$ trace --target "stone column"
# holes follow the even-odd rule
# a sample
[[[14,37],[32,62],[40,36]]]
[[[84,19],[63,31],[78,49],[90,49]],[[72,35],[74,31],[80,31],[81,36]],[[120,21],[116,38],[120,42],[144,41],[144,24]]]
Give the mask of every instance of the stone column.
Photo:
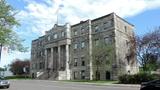
[[[69,45],[67,43],[65,47],[66,51],[66,79],[69,80],[70,80],[70,76],[69,63]]]
[[[48,67],[48,60],[47,49],[45,49],[45,71]]]
[[[60,51],[60,46],[58,46],[58,72],[60,68],[60,60],[61,62],[60,56],[61,58]]]
[[[90,63],[89,61],[90,71],[90,80],[93,80],[93,68],[92,55],[92,35],[91,24],[91,20],[87,21],[89,22],[89,59]]]
[[[51,48],[51,53],[50,64],[49,62],[50,66],[50,67],[53,71],[53,48]]]

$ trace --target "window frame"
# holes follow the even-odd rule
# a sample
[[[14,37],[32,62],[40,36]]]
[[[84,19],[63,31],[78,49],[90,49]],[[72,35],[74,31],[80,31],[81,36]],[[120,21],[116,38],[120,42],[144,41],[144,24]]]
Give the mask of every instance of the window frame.
[[[58,38],[58,34],[56,33],[53,35],[54,39],[57,39]]]

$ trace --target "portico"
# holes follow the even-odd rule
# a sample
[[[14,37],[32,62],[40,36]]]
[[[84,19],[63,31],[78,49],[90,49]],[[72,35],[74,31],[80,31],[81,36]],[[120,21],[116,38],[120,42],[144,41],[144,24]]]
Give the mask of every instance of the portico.
[[[60,80],[64,80],[62,79],[66,80],[70,80],[70,76],[69,63],[69,50],[70,44],[68,43],[64,43],[66,44],[60,44],[56,46],[53,45],[55,44],[49,45],[47,46],[45,50],[46,52],[45,68],[47,71],[48,69],[50,73],[52,72],[54,74],[58,73],[58,75],[57,79]],[[62,73],[65,75],[60,75]]]

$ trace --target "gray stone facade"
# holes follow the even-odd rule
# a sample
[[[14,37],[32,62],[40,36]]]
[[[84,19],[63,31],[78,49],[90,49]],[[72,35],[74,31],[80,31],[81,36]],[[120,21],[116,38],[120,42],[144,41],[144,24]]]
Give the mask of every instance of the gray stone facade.
[[[93,50],[92,52],[93,47],[97,42],[97,40],[99,40],[111,43],[114,47],[114,59],[112,60],[112,64],[110,67],[108,66],[102,68],[101,66],[100,71],[99,78],[100,80],[113,79],[117,79],[117,75],[118,76],[122,74],[133,74],[138,72],[138,70],[135,53],[130,59],[129,55],[131,52],[130,48],[132,48],[131,42],[129,37],[133,37],[134,33],[133,31],[134,27],[134,26],[130,24],[118,16],[114,13],[112,13],[105,16],[100,17],[93,20],[91,20],[81,21],[80,23],[73,25],[66,24],[64,25],[57,25],[55,24],[53,28],[51,30],[47,31],[45,35],[37,39],[32,41],[31,58],[31,76],[40,79],[67,80],[80,80],[84,79],[91,80],[95,79],[96,75],[96,72],[95,65],[93,65],[92,56]]]

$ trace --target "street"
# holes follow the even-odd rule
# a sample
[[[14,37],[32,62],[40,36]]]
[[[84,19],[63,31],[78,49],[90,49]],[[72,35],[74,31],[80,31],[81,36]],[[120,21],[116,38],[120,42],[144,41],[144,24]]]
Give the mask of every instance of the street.
[[[61,82],[52,81],[34,80],[14,80],[10,81],[11,83],[10,88],[8,89],[2,89],[5,90],[139,90],[139,88],[137,87],[128,87],[122,86],[124,87],[120,86],[103,86],[97,85],[81,84],[77,83]]]

